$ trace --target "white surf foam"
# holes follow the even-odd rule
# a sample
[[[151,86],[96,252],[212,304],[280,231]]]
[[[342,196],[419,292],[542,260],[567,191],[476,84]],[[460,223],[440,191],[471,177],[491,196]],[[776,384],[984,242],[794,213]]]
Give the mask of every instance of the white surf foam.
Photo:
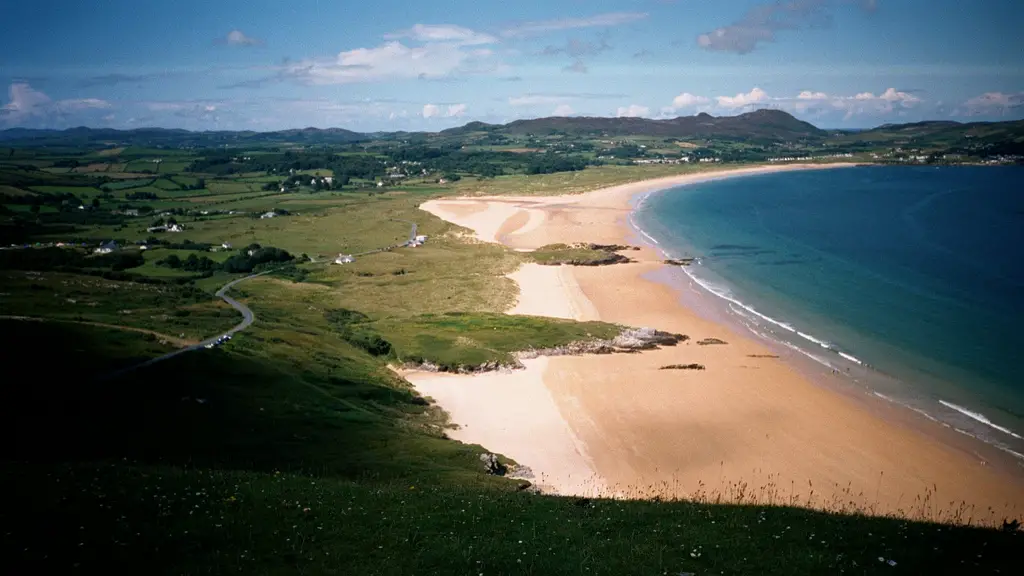
[[[863,362],[855,357],[846,353],[840,351],[836,351],[840,356],[847,360],[855,363],[862,366]]]
[[[939,403],[974,420],[1013,437],[1017,439],[1024,440],[1024,438],[1007,428],[994,423],[981,413],[975,412],[968,409],[944,400],[939,400]]]

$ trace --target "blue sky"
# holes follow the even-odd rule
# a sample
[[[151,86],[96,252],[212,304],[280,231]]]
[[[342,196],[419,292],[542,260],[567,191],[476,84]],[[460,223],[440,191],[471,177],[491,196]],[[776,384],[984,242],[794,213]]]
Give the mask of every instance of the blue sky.
[[[491,122],[555,115],[674,117],[702,112],[727,116],[759,108],[780,108],[823,127],[863,127],[927,119],[996,120],[1024,118],[1024,1],[1008,0],[560,0],[506,2],[381,0],[372,3],[319,0],[180,0],[174,4],[122,0],[10,2],[0,13],[0,128],[15,126],[58,128],[81,125],[126,128],[148,126],[266,130],[312,126],[360,130],[437,130],[476,120]]]

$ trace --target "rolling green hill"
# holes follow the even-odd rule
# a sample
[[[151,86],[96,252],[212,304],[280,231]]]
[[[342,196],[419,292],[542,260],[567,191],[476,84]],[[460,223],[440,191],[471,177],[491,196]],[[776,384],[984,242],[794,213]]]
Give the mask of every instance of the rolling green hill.
[[[437,139],[456,140],[478,136],[552,136],[585,137],[646,136],[660,138],[687,138],[817,143],[831,141],[884,144],[906,142],[927,145],[934,143],[947,145],[962,140],[977,139],[989,142],[1024,142],[1024,121],[964,123],[948,121],[934,121],[903,124],[887,124],[865,131],[824,130],[780,110],[763,109],[734,116],[713,116],[705,113],[668,119],[585,117],[552,117],[518,120],[502,125],[473,122],[436,133],[385,132],[359,133],[340,128],[309,128],[267,132],[238,131],[194,132],[177,129],[147,128],[126,131],[80,127],[60,131],[16,128],[0,131],[0,143],[21,146],[147,146],[164,148],[202,146],[244,146],[286,144],[344,144],[358,142],[401,140],[429,141]]]

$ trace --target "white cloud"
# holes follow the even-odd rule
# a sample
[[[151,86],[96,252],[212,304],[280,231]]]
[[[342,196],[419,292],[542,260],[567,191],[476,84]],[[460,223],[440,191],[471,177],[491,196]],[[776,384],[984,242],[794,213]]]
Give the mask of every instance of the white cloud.
[[[832,16],[833,5],[839,3],[834,0],[790,0],[762,4],[752,7],[742,18],[731,24],[697,36],[697,45],[705,49],[715,51],[722,51],[744,54],[751,52],[761,43],[775,41],[777,32],[785,30],[794,30],[829,23]],[[842,0],[858,4],[867,11],[873,11],[876,6],[876,0]]]
[[[616,12],[595,15],[589,17],[556,19],[541,21],[526,22],[511,26],[501,32],[502,37],[511,38],[536,35],[564,30],[597,27],[607,27],[616,26],[648,18],[648,13],[626,12]]]
[[[15,115],[24,115],[31,114],[35,111],[46,107],[51,103],[51,99],[45,94],[32,88],[28,83],[12,83],[9,88],[8,92],[9,96],[9,102],[2,109],[6,114]]]
[[[616,112],[616,117],[640,117],[649,116],[651,110],[647,107],[635,104],[632,104],[627,107],[619,107]]]
[[[1024,92],[1011,93],[989,92],[967,100],[961,107],[954,111],[954,115],[963,116],[1004,116],[1015,110],[1024,110]]]
[[[427,104],[423,106],[422,113],[423,118],[437,118],[446,117],[450,118],[462,116],[468,108],[466,104],[449,104],[445,110],[441,106],[433,104]]]
[[[574,112],[573,108],[567,104],[560,104],[552,111],[552,116],[560,117],[569,116],[573,114]]]
[[[674,98],[672,104],[672,109],[686,109],[708,104],[711,100],[706,97],[693,95],[687,92],[684,92]]]
[[[430,118],[439,116],[441,112],[439,106],[432,104],[425,104],[422,110],[422,116],[425,118]]]
[[[328,85],[378,81],[394,79],[432,79],[443,78],[459,72],[471,73],[487,71],[487,65],[494,53],[485,49],[466,50],[458,44],[442,42],[428,43],[421,46],[409,47],[398,41],[392,41],[373,48],[362,48],[340,52],[334,60],[307,60],[286,65],[282,70],[282,75],[308,84],[319,85]]]
[[[416,24],[409,29],[389,34],[384,37],[390,39],[408,38],[422,42],[448,42],[463,45],[475,45],[496,43],[498,39],[490,35],[474,31],[460,26],[447,24],[435,25]]]
[[[262,44],[262,40],[248,36],[241,31],[236,29],[229,32],[226,36],[224,40],[228,45],[237,46],[256,46]]]
[[[846,119],[859,115],[877,115],[894,114],[898,115],[923,103],[921,98],[912,93],[891,88],[877,95],[871,92],[861,92],[850,96],[834,95],[819,91],[803,90],[794,97],[774,97],[756,86],[749,92],[736,94],[735,96],[718,96],[713,99],[684,92],[674,99],[671,106],[662,107],[659,117],[667,118],[681,109],[695,109],[701,111],[730,114],[746,112],[758,108],[775,108],[814,117],[838,113],[844,113]]]
[[[62,119],[73,113],[80,113],[92,110],[102,110],[112,108],[112,104],[104,100],[93,98],[69,99],[54,101],[44,93],[33,88],[27,82],[14,82],[8,88],[8,103],[0,108],[0,122],[9,125],[17,125],[29,122],[42,121],[47,122],[57,119]]]
[[[800,92],[797,97],[798,99],[803,100],[823,100],[828,99],[828,95],[823,92],[814,92],[805,90]]]
[[[890,87],[883,94],[879,96],[879,99],[889,102],[898,102],[906,104],[912,104],[920,102],[921,99],[911,94],[894,89]]]
[[[746,108],[768,101],[770,99],[767,93],[762,89],[755,87],[748,93],[740,93],[735,96],[720,96],[716,98],[718,107],[731,110]]]

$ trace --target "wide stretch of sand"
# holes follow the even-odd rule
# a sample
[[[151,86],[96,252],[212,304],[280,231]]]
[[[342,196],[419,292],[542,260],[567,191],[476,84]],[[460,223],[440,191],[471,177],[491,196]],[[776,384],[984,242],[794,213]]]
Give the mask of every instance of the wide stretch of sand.
[[[635,263],[598,267],[548,267],[528,264],[510,276],[520,287],[520,299],[510,313],[606,321],[684,333],[692,337],[688,344],[637,354],[551,358],[512,373],[461,377],[411,372],[407,377],[421,392],[436,399],[462,428],[452,435],[459,440],[483,445],[533,468],[550,490],[564,494],[592,493],[695,497],[704,495],[817,505],[941,517],[963,502],[972,507],[974,520],[998,521],[1024,512],[1024,469],[995,450],[903,410],[877,401],[832,374],[814,374],[779,357],[763,343],[724,324],[713,323],[680,304],[679,295],[668,285],[649,278],[664,267],[656,250],[646,248],[628,253]],[[631,198],[646,191],[662,189],[710,176],[706,173],[638,182],[574,196],[470,198],[426,202],[421,208],[473,231],[478,239],[527,250],[555,242],[628,243],[635,235],[628,225]],[[705,371],[658,370],[664,364],[701,363]],[[729,171],[729,175],[808,168],[797,165]],[[728,345],[697,346],[693,341],[718,337]]]

